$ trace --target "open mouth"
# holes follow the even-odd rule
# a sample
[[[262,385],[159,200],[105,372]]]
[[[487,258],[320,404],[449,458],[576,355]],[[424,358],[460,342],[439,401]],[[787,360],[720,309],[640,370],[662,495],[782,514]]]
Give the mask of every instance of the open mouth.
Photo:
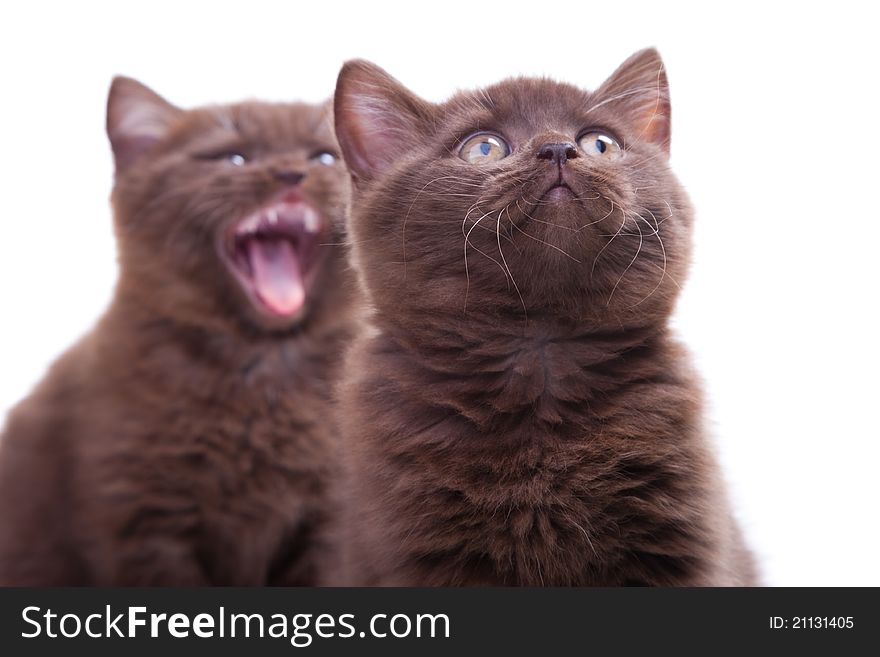
[[[307,289],[317,259],[319,242],[323,221],[319,212],[298,195],[290,195],[263,207],[234,224],[226,233],[222,250],[225,261],[257,308],[272,316],[291,319],[298,315],[305,305]]]

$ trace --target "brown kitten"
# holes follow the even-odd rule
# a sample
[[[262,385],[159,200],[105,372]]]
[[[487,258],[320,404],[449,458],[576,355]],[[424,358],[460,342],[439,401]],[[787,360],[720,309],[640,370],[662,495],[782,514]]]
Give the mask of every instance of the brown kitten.
[[[724,585],[755,583],[754,569],[734,521],[702,425],[700,388],[684,350],[672,338],[667,324],[689,260],[692,213],[684,193],[668,166],[670,108],[666,75],[657,51],[647,49],[628,60],[594,93],[545,79],[512,79],[435,105],[418,98],[379,68],[363,61],[348,62],[340,73],[335,100],[336,132],[355,183],[350,230],[355,265],[373,307],[372,328],[359,337],[347,364],[342,405],[350,490],[348,571],[359,583],[410,585]]]
[[[0,585],[249,585],[317,583],[328,551],[324,534],[334,450],[331,391],[352,320],[350,279],[341,248],[347,178],[337,156],[328,105],[245,103],[183,111],[132,79],[116,78],[109,93],[107,127],[117,165],[113,201],[121,274],[112,304],[93,331],[61,358],[34,392],[11,413],[0,450]]]

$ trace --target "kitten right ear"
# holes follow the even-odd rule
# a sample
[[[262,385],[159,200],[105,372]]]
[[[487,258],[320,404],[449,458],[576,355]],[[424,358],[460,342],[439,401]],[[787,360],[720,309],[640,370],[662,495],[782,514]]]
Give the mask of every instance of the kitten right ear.
[[[413,140],[421,134],[421,128],[431,115],[431,104],[413,94],[395,79],[378,66],[363,60],[354,60],[346,63],[339,73],[334,100],[334,112],[336,132],[346,163],[355,182],[371,179],[383,171],[404,154],[413,148]]]
[[[647,48],[632,55],[603,83],[596,93],[597,98],[604,98],[600,104],[608,104],[623,115],[627,116],[638,133],[640,138],[660,146],[668,155],[670,146],[671,112],[668,81],[664,64],[657,50],[653,48]]]
[[[182,110],[173,105],[144,85],[133,79],[117,75],[113,80],[108,96],[107,107],[106,127],[113,151],[117,172],[122,171],[128,167],[163,137],[175,119],[181,114]]]

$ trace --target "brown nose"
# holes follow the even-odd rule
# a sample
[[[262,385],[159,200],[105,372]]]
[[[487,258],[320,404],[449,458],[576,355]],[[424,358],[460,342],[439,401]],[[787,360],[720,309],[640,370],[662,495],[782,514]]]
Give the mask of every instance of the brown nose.
[[[578,157],[578,153],[575,144],[568,142],[562,143],[545,143],[538,149],[537,158],[543,160],[548,160],[560,166],[564,165],[568,160]]]
[[[298,171],[287,169],[274,169],[272,172],[273,176],[280,182],[293,186],[297,185],[304,179],[306,174]]]

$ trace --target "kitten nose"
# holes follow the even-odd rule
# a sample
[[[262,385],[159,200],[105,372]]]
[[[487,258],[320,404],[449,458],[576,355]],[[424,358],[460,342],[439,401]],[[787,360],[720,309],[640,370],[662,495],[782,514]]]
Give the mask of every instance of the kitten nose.
[[[537,158],[543,160],[548,160],[560,166],[564,165],[567,160],[578,157],[578,153],[574,144],[570,142],[562,143],[546,143],[541,146],[537,153]]]
[[[280,182],[290,185],[297,185],[304,179],[306,174],[298,171],[287,169],[273,169],[272,172],[273,176]]]

